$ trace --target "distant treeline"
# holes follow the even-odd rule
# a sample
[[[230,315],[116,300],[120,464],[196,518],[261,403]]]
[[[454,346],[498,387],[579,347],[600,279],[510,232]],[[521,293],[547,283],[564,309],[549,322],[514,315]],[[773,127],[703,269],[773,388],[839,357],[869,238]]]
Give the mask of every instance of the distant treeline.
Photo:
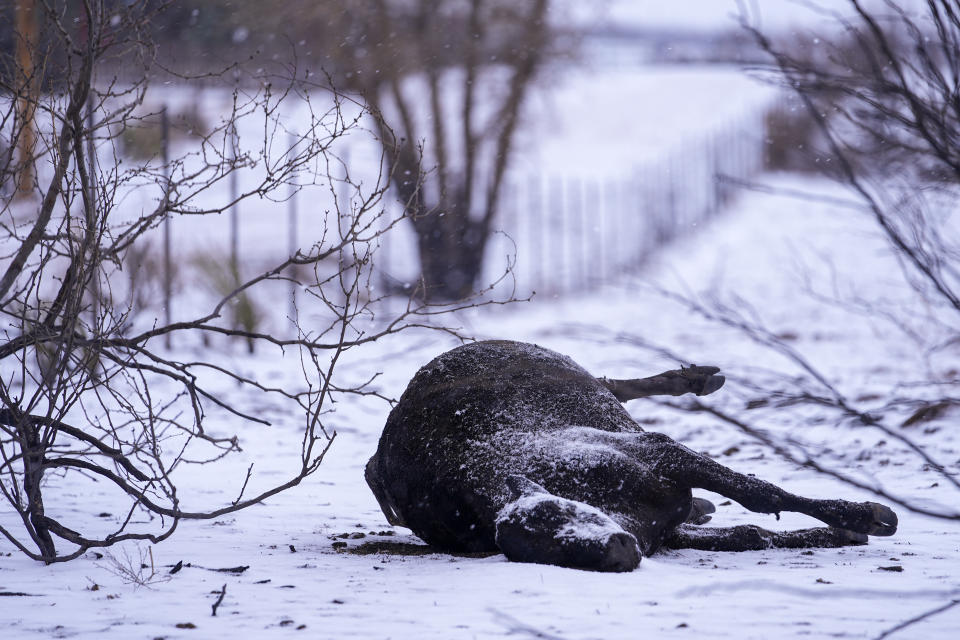
[[[448,0],[287,0],[277,4],[254,0],[106,0],[104,19],[109,22],[113,14],[143,18],[136,27],[155,43],[155,68],[186,74],[212,73],[239,63],[254,72],[275,65],[298,73],[326,71],[344,86],[372,85],[380,63],[387,58],[394,73],[420,71],[425,64],[435,68],[465,65],[470,55],[474,64],[498,64],[506,56],[525,56],[519,15],[524,10],[511,0],[482,0],[467,2]],[[49,32],[53,24],[39,0],[18,0],[0,5],[0,76],[9,81],[16,69],[16,6],[32,7],[36,31],[31,39],[43,63],[42,85],[55,86],[66,71],[69,53],[46,43],[57,41]],[[87,25],[82,3],[75,0],[48,0],[46,6],[54,7],[59,23],[68,29],[78,46],[85,41]],[[119,56],[112,63],[121,77],[125,68],[142,69],[144,60],[126,60]]]

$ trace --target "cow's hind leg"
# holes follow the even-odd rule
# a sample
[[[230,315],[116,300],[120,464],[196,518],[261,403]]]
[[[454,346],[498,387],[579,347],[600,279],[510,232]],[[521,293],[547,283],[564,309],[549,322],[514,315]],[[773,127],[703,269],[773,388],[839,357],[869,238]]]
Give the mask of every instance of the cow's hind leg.
[[[599,378],[598,381],[612,392],[620,402],[657,395],[669,395],[676,396],[692,393],[701,396],[711,394],[723,386],[725,378],[719,374],[720,369],[715,366],[695,366],[668,371],[658,375],[639,379],[615,379]]]
[[[496,543],[509,560],[521,562],[529,562],[600,571],[620,572],[633,570],[638,566],[641,556],[636,538],[602,512],[584,503],[555,496],[537,484],[521,476],[510,476],[507,483],[515,498],[501,510],[496,521]]]
[[[792,511],[811,516],[833,527],[867,535],[888,536],[896,532],[898,520],[896,514],[886,506],[871,502],[858,503],[842,500],[820,500],[794,495],[768,482],[736,472],[703,455],[696,453],[662,434],[646,432],[638,435],[635,445],[639,449],[633,454],[654,462],[654,468],[665,477],[693,488],[700,488],[715,492],[735,500],[749,510],[761,513],[779,513],[783,511]]]
[[[722,528],[681,525],[665,539],[663,546],[672,549],[693,549],[711,551],[742,551],[761,550],[771,548],[831,548],[863,544],[867,543],[867,536],[843,529],[828,527],[823,527],[792,531],[778,532],[769,531],[753,525],[743,525]]]

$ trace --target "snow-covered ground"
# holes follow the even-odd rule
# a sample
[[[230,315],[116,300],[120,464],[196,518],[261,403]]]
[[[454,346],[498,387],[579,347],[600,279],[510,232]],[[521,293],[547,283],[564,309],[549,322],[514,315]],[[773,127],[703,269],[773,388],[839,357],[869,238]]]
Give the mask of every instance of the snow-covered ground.
[[[900,511],[899,534],[850,549],[740,553],[666,552],[644,559],[638,571],[618,576],[507,562],[503,557],[456,557],[405,547],[407,554],[355,554],[366,542],[420,544],[407,530],[388,527],[363,479],[363,465],[375,449],[389,406],[371,400],[340,403],[332,420],[339,434],[321,470],[304,484],[247,511],[215,521],[182,523],[172,539],[154,547],[132,544],[51,567],[33,563],[0,539],[0,626],[2,638],[151,638],[278,637],[300,631],[306,637],[335,638],[561,638],[708,637],[727,638],[876,637],[901,622],[960,598],[954,560],[960,547],[960,526]],[[568,354],[597,375],[632,377],[674,368],[678,361],[639,345],[640,339],[673,350],[681,361],[723,366],[731,381],[711,402],[741,410],[751,396],[739,382],[765,368],[790,368],[782,359],[732,331],[696,318],[649,287],[653,281],[674,290],[738,295],[850,396],[882,405],[883,394],[924,378],[957,385],[957,347],[927,352],[940,330],[911,299],[900,272],[867,218],[849,207],[767,194],[744,193],[734,209],[704,223],[663,252],[644,272],[585,295],[485,309],[455,319],[477,338],[497,337],[532,341]],[[638,162],[670,151],[679,134],[699,137],[769,100],[769,92],[732,71],[646,68],[642,74],[595,70],[562,78],[531,99],[534,123],[518,144],[517,171],[613,175],[635,171]],[[838,428],[815,410],[746,413],[775,434],[805,441],[831,466],[866,478],[916,503],[956,504],[956,494],[914,455],[868,428]],[[740,471],[756,474],[799,494],[862,500],[873,496],[783,461],[739,432],[706,417],[674,413],[642,399],[628,407],[647,429],[662,431]],[[396,398],[419,366],[455,343],[447,335],[407,334],[373,349],[344,369],[347,378],[362,379],[379,370],[378,386]],[[284,477],[284,453],[299,451],[296,417],[279,417],[272,428],[247,428],[240,434],[245,454],[229,466],[241,479],[250,459],[266,480]],[[611,9],[618,23],[634,17],[712,24],[728,23],[733,1],[684,0],[685,12],[670,3],[623,0]],[[241,209],[241,252],[286,251],[285,203],[266,212],[266,204]],[[908,432],[956,474],[960,464],[954,412]],[[806,289],[843,299],[886,299],[887,308],[901,309],[919,343],[877,314],[857,313],[817,301]],[[816,526],[809,518],[785,513],[779,522],[707,494],[719,507],[713,525],[753,523],[774,529]],[[118,518],[115,506],[66,493],[69,523],[79,528]],[[893,637],[954,638],[960,623],[960,606],[909,628]],[[235,356],[234,370],[260,372],[273,382],[299,379],[299,364]],[[175,227],[174,238],[183,249],[225,244],[225,232],[201,222]],[[205,501],[230,502],[238,485],[198,474],[192,479]],[[769,176],[781,186],[850,197],[823,183]],[[310,236],[310,209],[323,210],[319,198],[302,206],[301,235]],[[143,587],[118,576],[119,566],[140,570]],[[743,3],[793,23],[766,1]],[[806,3],[781,1],[798,14]],[[210,611],[222,592],[216,618]],[[157,195],[144,192],[144,207]]]
[[[64,565],[46,566],[30,561],[0,541],[0,594],[23,593],[0,598],[0,626],[3,638],[213,638],[217,637],[462,638],[874,638],[903,621],[960,598],[956,564],[960,535],[958,524],[921,517],[900,509],[899,533],[861,547],[733,553],[690,551],[664,552],[643,560],[636,572],[613,575],[507,562],[503,556],[458,557],[442,554],[352,554],[368,541],[418,544],[406,529],[389,527],[363,480],[363,465],[374,450],[389,407],[383,402],[340,403],[335,421],[339,435],[319,472],[300,486],[244,512],[217,521],[184,523],[170,540],[154,547],[130,545],[99,559],[92,553]],[[931,356],[881,317],[849,313],[806,295],[804,277],[816,289],[843,297],[886,298],[894,306],[910,299],[897,266],[865,214],[833,204],[764,193],[744,193],[733,210],[671,246],[640,276],[576,298],[547,299],[466,315],[457,320],[473,335],[531,341],[567,353],[595,374],[622,377],[651,374],[678,363],[630,342],[637,337],[674,350],[683,360],[721,365],[732,381],[710,401],[735,406],[744,388],[736,384],[755,368],[785,365],[736,333],[697,319],[647,286],[655,281],[678,290],[738,294],[848,394],[880,392],[929,375],[956,383],[957,348]],[[955,497],[916,456],[865,428],[838,430],[813,414],[785,409],[782,421],[771,414],[762,426],[772,429],[803,429],[794,436],[833,449],[823,460],[870,477],[892,492],[915,501],[957,502]],[[673,413],[642,399],[627,407],[647,428],[664,432],[740,471],[752,473],[805,496],[871,499],[869,495],[783,461],[731,428],[705,417]],[[439,334],[407,335],[352,366],[357,377],[381,370],[380,389],[396,398],[419,366],[455,343]],[[245,451],[269,470],[285,447],[296,447],[294,426],[281,422],[269,429],[250,429],[240,434]],[[953,413],[909,433],[956,473],[960,464]],[[780,522],[709,495],[719,506],[713,525],[753,523],[773,529],[815,526],[807,517],[784,513]],[[959,606],[893,635],[898,638],[954,638],[960,623]],[[237,369],[265,368],[273,380],[297,374],[294,366],[237,357]],[[145,587],[122,580],[116,573],[117,563],[137,565],[148,551]],[[780,185],[845,197],[829,184],[768,177]],[[208,496],[229,502],[237,487],[208,487]],[[76,497],[77,526],[97,520]],[[210,610],[226,587],[215,618]],[[216,570],[243,566],[242,573]]]
[[[513,171],[522,175],[541,172],[584,177],[619,177],[632,174],[672,153],[694,145],[699,152],[703,139],[732,128],[753,139],[761,136],[762,116],[776,95],[775,89],[752,78],[738,68],[719,65],[654,65],[626,68],[611,68],[595,64],[558,74],[547,71],[542,86],[536,86],[526,107],[525,129],[519,132]]]

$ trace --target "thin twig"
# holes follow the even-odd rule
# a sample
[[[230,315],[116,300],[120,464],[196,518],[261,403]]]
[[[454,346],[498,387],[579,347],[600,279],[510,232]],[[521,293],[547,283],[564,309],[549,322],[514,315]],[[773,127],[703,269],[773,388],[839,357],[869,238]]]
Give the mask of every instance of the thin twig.
[[[875,640],[882,640],[897,632],[898,632],[910,626],[948,610],[956,605],[960,604],[960,599],[955,599],[945,604],[920,614],[897,625],[877,636]]]
[[[214,618],[217,614],[217,609],[221,604],[225,596],[227,584],[225,583],[219,593],[217,600],[213,603],[212,608],[212,612],[211,614]]]

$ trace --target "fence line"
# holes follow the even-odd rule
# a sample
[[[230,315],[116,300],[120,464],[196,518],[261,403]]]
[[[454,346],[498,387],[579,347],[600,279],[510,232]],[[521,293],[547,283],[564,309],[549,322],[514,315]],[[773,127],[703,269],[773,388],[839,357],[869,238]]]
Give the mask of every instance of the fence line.
[[[638,270],[660,247],[708,220],[728,205],[735,192],[725,177],[746,181],[762,170],[764,162],[767,107],[746,112],[718,130],[707,133],[695,141],[688,140],[656,159],[636,165],[627,175],[604,178],[586,175],[531,174],[507,178],[500,217],[495,227],[506,235],[492,237],[486,258],[485,276],[488,281],[504,271],[508,259],[516,258],[514,274],[521,296],[534,292],[551,296],[588,290]]]
[[[620,175],[541,173],[508,173],[503,186],[500,212],[485,257],[483,282],[497,280],[511,261],[518,295],[559,296],[593,289],[637,271],[661,246],[699,226],[729,204],[735,189],[723,177],[747,181],[764,167],[767,116],[773,104],[749,110],[717,129],[687,139],[657,157],[626,168]],[[266,214],[273,222],[238,215],[237,206],[227,214],[226,250],[232,267],[237,265],[242,237],[254,237],[255,253],[241,251],[245,257],[262,259],[293,253],[315,227],[333,223],[326,210],[338,220],[337,206],[349,206],[350,194],[343,189],[318,200],[314,194],[305,209],[298,206],[300,192],[292,186],[284,209]],[[379,263],[383,282],[395,289],[396,283],[415,277],[418,268],[416,239],[409,225],[400,225],[380,240]],[[164,224],[166,313],[170,314],[170,223]],[[284,311],[293,319],[297,314],[296,287],[290,286]],[[229,197],[236,199],[238,188],[235,175],[226,187]],[[277,236],[276,247],[264,245],[263,238]],[[276,233],[276,223],[286,226],[285,233]],[[273,233],[264,228],[264,221],[273,225]],[[279,316],[272,321],[288,324]],[[168,143],[164,135],[164,152]]]

